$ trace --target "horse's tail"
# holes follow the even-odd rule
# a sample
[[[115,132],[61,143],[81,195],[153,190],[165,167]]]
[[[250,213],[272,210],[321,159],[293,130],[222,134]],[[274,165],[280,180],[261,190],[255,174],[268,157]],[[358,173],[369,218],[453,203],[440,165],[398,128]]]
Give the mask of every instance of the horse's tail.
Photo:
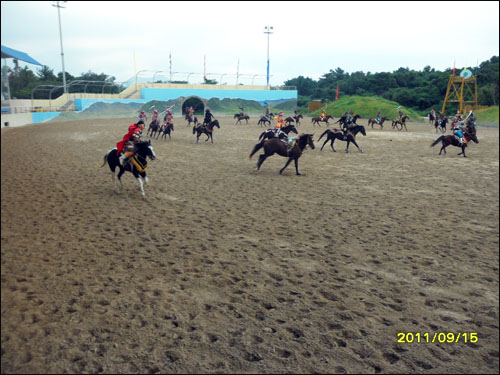
[[[443,135],[441,136],[437,139],[437,140],[432,143],[430,147],[433,147],[434,146],[443,140],[445,136]]]
[[[264,136],[266,132],[264,130],[264,133],[263,131],[259,137],[259,141],[260,139],[261,141]]]
[[[104,167],[104,166],[107,162],[109,153],[111,152],[109,150],[104,156],[104,161],[102,165],[101,164],[101,168]]]
[[[322,137],[330,131],[329,129],[328,129],[324,131],[321,135],[318,140],[318,143],[320,141]]]
[[[253,150],[250,154],[249,156],[249,160],[251,160],[252,156],[259,150],[263,147],[264,142],[261,142],[255,145]]]

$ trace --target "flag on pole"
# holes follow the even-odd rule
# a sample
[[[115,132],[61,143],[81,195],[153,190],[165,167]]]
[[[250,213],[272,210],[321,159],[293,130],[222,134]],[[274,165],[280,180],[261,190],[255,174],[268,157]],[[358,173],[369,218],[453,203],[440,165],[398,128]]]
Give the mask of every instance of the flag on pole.
[[[336,97],[336,101],[338,99],[339,95],[339,85],[337,85]]]
[[[455,60],[454,62],[453,71],[452,75],[455,76]]]

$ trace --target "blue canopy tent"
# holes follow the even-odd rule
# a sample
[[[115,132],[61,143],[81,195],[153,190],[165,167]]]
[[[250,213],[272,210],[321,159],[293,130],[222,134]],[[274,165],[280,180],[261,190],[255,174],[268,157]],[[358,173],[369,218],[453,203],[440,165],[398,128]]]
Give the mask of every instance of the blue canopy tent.
[[[43,66],[43,65],[31,57],[27,54],[23,52],[12,49],[5,46],[1,45],[1,58],[5,59],[5,67],[7,66],[6,59],[9,58],[13,58],[17,66],[17,61],[21,60],[30,64],[36,65]],[[8,78],[8,73],[7,69],[3,69],[2,76],[2,101],[5,100],[9,102],[9,108],[5,108],[5,112],[10,112],[10,90]],[[2,112],[4,112],[4,107],[3,102],[2,103]]]

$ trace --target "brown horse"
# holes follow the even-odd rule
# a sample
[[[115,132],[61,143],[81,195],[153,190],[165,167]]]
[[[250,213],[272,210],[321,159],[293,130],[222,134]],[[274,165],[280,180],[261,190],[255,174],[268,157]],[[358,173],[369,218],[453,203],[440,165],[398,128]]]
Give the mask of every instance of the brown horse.
[[[406,114],[400,119],[402,120],[396,119],[395,118],[392,122],[392,128],[395,129],[402,130],[403,128],[404,127],[406,131],[408,131],[405,123],[407,119],[410,119],[410,116]],[[398,128],[398,124],[401,125],[401,128]]]
[[[220,128],[220,126],[218,120],[212,120],[208,125],[198,124],[197,126],[193,126],[193,134],[197,134],[197,143],[199,142],[199,138],[202,134],[206,134],[207,138],[205,142],[211,139],[211,143],[213,143],[213,135],[212,135],[214,127]]]
[[[327,125],[329,125],[328,120],[331,119],[332,119],[333,121],[334,117],[330,115],[325,116],[327,117],[321,118],[320,116],[316,117],[313,117],[312,119],[313,127],[315,124],[319,124],[317,125],[320,126],[320,122],[326,122]]]
[[[244,114],[245,115],[239,114],[235,114],[233,118],[236,119],[236,118],[238,119],[235,124],[241,123],[241,120],[246,120],[246,124],[248,124],[248,120],[251,118],[248,115]]]
[[[476,134],[476,130],[473,125],[469,125],[464,129],[463,133],[466,143],[461,144],[455,135],[448,135],[444,136],[444,135],[440,136],[437,140],[432,143],[430,147],[434,146],[440,142],[442,142],[442,146],[439,154],[440,156],[443,150],[446,155],[446,148],[450,145],[461,148],[462,152],[456,155],[462,155],[466,158],[465,149],[472,139],[475,143],[479,143]]]
[[[268,117],[264,116],[261,116],[257,124],[258,125],[262,126],[263,124],[265,127],[266,122],[269,122],[269,125],[271,125],[271,121]]]
[[[380,122],[377,122],[377,120],[372,118],[371,117],[368,121],[368,126],[370,126],[371,124],[372,130],[374,124],[380,125],[381,129],[383,128],[383,123],[389,118],[386,118],[385,116],[380,119]]]
[[[284,157],[288,157],[288,160],[285,165],[280,171],[281,175],[285,169],[293,159],[295,163],[296,175],[300,175],[298,168],[298,160],[306,146],[309,145],[313,149],[315,148],[313,138],[313,134],[300,134],[295,140],[290,149],[286,143],[279,139],[275,138],[256,144],[249,156],[249,161],[256,152],[262,148],[264,148],[264,154],[260,154],[256,170],[259,170],[265,159],[274,154],[277,154]]]
[[[300,125],[300,119],[303,119],[303,117],[300,113],[299,115],[294,115],[293,118],[294,118],[297,125],[297,126]]]

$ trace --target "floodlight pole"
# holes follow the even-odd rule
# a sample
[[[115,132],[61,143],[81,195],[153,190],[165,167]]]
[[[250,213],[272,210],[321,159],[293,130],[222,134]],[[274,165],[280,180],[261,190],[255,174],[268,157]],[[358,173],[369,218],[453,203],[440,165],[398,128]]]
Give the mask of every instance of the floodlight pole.
[[[265,30],[264,33],[267,34],[267,88],[269,91],[269,71],[270,67],[269,52],[269,35],[273,33],[273,27],[271,26],[265,26]]]
[[[66,8],[60,5],[59,6],[60,1],[56,1],[56,5],[53,4],[51,5],[58,8],[59,30],[60,34],[61,56],[62,60],[63,84],[64,88],[64,93],[67,93],[66,78],[65,74],[64,57],[63,49],[62,34],[61,21],[60,12],[60,8]]]

